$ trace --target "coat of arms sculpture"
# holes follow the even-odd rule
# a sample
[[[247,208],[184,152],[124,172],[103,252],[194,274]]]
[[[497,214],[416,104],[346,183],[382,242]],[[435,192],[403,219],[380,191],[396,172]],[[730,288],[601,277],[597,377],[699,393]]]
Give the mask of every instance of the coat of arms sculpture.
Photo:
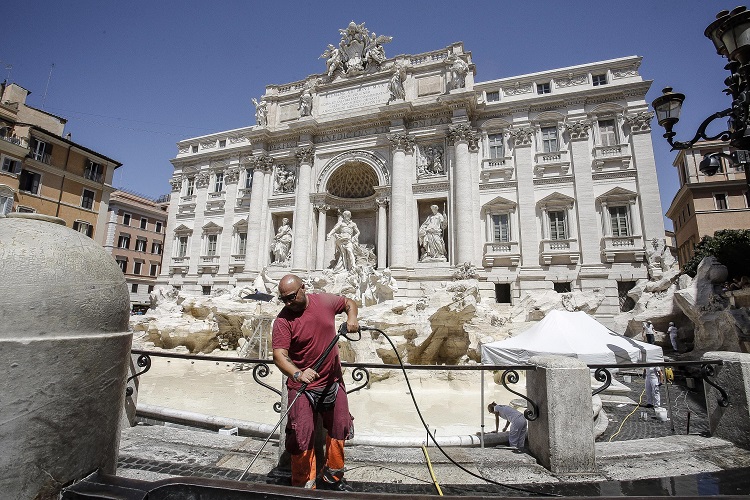
[[[368,72],[377,71],[386,59],[385,53],[382,45],[391,41],[392,37],[369,32],[362,23],[358,25],[352,21],[347,28],[339,30],[341,35],[341,39],[338,47],[329,44],[327,49],[320,57],[326,59],[326,74],[330,79],[334,78],[337,71],[346,76],[354,76]]]

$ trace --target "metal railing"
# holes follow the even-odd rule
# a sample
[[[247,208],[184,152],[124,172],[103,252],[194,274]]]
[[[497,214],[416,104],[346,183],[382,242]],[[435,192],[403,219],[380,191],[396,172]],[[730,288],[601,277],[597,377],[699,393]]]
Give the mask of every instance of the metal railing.
[[[519,372],[537,370],[535,365],[406,365],[373,363],[357,363],[341,362],[343,368],[352,368],[351,379],[359,385],[347,389],[347,395],[370,386],[370,370],[394,370],[421,371],[481,371],[502,372],[500,383],[509,392],[524,400],[527,408],[522,412],[527,420],[532,421],[539,417],[539,405],[526,395],[515,390],[510,386],[517,384],[520,379]],[[720,392],[719,406],[726,407],[729,403],[729,394],[711,379],[715,373],[715,367],[724,364],[720,359],[710,361],[665,361],[654,363],[600,364],[587,366],[594,372],[594,378],[603,384],[592,391],[592,397],[606,390],[612,383],[612,370],[630,370],[635,368],[662,367],[695,367],[699,369],[698,377]],[[267,359],[257,359],[203,355],[182,354],[178,353],[133,349],[131,353],[138,356],[136,364],[143,369],[127,379],[129,383],[149,370],[151,366],[151,356],[178,359],[233,363],[237,365],[250,364],[255,365],[252,371],[253,379],[261,386],[271,391],[281,398],[282,391],[263,380],[270,375],[272,361]],[[275,401],[272,408],[277,414],[282,412],[282,401]],[[132,396],[134,389],[128,385],[126,395]],[[484,389],[482,385],[482,404],[484,404]]]
[[[127,379],[128,383],[147,372],[151,366],[151,356],[177,359],[196,360],[243,364],[253,364],[253,378],[257,383],[281,397],[281,391],[262,380],[271,373],[270,366],[273,362],[267,359],[257,359],[203,355],[182,354],[178,353],[133,349],[131,353],[138,356],[137,365],[144,369],[134,374]],[[404,364],[403,369],[412,371],[502,371],[501,384],[506,390],[526,401],[527,408],[523,413],[528,420],[535,420],[539,415],[539,406],[523,394],[512,389],[509,385],[518,383],[520,379],[519,372],[536,370],[536,366],[530,365],[414,365]],[[351,375],[353,381],[359,384],[352,388],[347,388],[347,394],[352,394],[370,385],[370,369],[387,370],[402,370],[401,365],[395,364],[365,363],[357,363],[341,362],[342,368],[352,368]],[[281,413],[281,402],[274,402],[273,407],[277,413]],[[133,387],[128,387],[126,395],[132,395]]]
[[[724,407],[728,406],[729,402],[729,397],[726,391],[711,379],[715,374],[715,366],[720,366],[724,364],[721,360],[714,360],[710,361],[681,361],[650,363],[610,364],[592,365],[588,365],[590,369],[595,371],[594,377],[598,381],[604,384],[592,392],[592,396],[604,391],[612,384],[612,375],[609,369],[617,369],[622,370],[626,369],[656,367],[690,367],[688,366],[700,367],[700,378],[713,387],[718,390],[721,396],[718,402],[719,406]]]

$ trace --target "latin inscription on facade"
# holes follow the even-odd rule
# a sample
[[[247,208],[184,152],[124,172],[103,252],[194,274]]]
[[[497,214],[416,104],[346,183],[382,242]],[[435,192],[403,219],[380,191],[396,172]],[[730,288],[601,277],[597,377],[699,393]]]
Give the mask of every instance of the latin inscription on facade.
[[[335,113],[368,106],[385,105],[388,99],[389,94],[386,82],[358,86],[354,88],[350,88],[328,92],[321,95],[320,106],[321,114]]]

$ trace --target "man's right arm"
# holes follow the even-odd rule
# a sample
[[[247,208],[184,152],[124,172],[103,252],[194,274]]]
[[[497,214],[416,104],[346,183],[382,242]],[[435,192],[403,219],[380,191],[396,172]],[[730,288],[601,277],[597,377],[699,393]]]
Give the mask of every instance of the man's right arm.
[[[273,351],[273,360],[275,365],[289,378],[294,378],[294,374],[299,371],[300,375],[297,377],[296,381],[303,383],[310,383],[319,378],[319,374],[311,368],[300,369],[293,363],[289,357],[287,349],[275,348]]]

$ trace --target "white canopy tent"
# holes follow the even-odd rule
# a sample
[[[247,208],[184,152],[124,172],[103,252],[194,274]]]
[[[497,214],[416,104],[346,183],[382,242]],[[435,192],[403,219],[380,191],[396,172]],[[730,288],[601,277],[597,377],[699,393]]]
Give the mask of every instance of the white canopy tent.
[[[663,361],[663,352],[661,347],[632,339],[616,333],[582,311],[574,312],[552,310],[538,323],[515,337],[482,345],[481,350],[482,363],[496,365],[516,365],[525,364],[530,357],[537,355],[558,355],[578,358],[588,364],[622,364]]]

